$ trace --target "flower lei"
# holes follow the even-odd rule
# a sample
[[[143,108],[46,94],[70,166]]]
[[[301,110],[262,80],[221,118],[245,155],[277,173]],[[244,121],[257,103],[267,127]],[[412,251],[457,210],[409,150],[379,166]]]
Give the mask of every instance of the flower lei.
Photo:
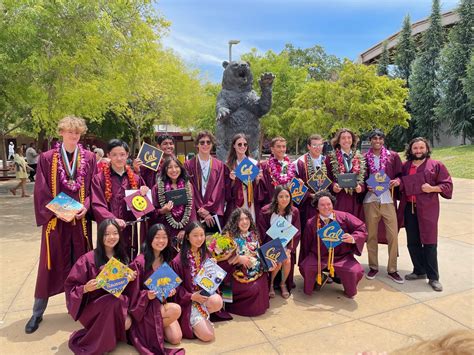
[[[191,186],[190,182],[184,182],[184,180],[180,179],[177,184],[177,188],[185,188],[187,198],[187,202],[186,206],[181,205],[179,206],[173,207],[173,210],[165,215],[165,218],[172,228],[177,229],[183,229],[188,223],[190,219],[192,208],[192,199]],[[158,200],[161,206],[163,206],[166,204],[165,195],[165,191],[169,191],[172,190],[171,183],[164,184],[160,177],[157,181],[157,190]],[[181,217],[181,219],[178,223],[177,219]]]
[[[268,160],[268,167],[270,175],[272,179],[272,185],[276,186],[281,185],[285,185],[291,181],[295,175],[296,170],[295,166],[286,155],[284,158],[283,167],[280,163],[272,154]]]
[[[361,185],[364,181],[366,167],[364,157],[356,149],[353,153],[352,163],[352,167],[351,171],[357,175],[357,182]],[[335,152],[330,152],[330,158],[332,174],[336,177],[340,174],[347,173],[344,165],[342,153],[340,149],[336,149]],[[348,190],[354,190],[353,188]]]
[[[307,181],[316,173],[315,168],[313,164],[312,159],[309,152],[305,154],[304,159],[306,174],[306,181]],[[324,162],[324,156],[322,156],[321,162],[321,166],[320,168],[325,175],[327,176],[327,170],[326,165]]]
[[[370,173],[373,174],[380,170],[384,170],[385,172],[386,165],[388,161],[388,157],[390,153],[383,145],[380,152],[379,169],[375,168],[375,163],[373,150],[374,149],[370,148],[366,155],[367,163],[369,170]]]
[[[85,167],[86,167],[85,160],[85,153],[83,148],[81,144],[76,144],[79,150],[79,154],[77,156],[78,163],[77,166],[76,171],[73,176],[68,177],[66,171],[64,167],[65,162],[64,161],[61,154],[61,148],[62,144],[58,142],[55,147],[55,151],[54,155],[57,155],[57,172],[59,172],[59,176],[61,184],[65,187],[74,192],[78,191],[83,183],[86,174]]]
[[[201,257],[199,249],[198,252],[194,254],[190,249],[187,254],[187,258],[188,260],[191,273],[193,287],[194,291],[198,291],[199,289],[194,280],[195,277],[200,269],[201,263]],[[192,304],[201,314],[204,318],[208,318],[208,314],[206,310],[202,307],[202,305],[197,302],[193,302]]]
[[[110,164],[107,164],[103,166],[102,170],[104,175],[105,181],[105,190],[104,192],[106,201],[109,203],[112,197],[112,188],[111,175]],[[136,190],[138,189],[138,184],[136,180],[132,169],[127,165],[126,164],[125,169],[129,181],[130,187],[131,189]]]

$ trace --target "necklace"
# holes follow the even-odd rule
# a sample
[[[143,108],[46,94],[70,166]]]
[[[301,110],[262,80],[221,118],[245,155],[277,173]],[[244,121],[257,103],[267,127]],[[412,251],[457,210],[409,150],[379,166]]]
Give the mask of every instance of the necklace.
[[[82,184],[86,174],[85,167],[85,153],[81,144],[77,144],[75,151],[73,155],[72,165],[67,156],[67,154],[63,144],[57,143],[54,154],[57,158],[57,170],[59,174],[60,182],[63,186],[74,192],[79,190]]]
[[[170,226],[175,229],[183,229],[188,223],[190,219],[192,207],[192,199],[191,186],[190,182],[184,182],[184,180],[180,179],[177,184],[177,188],[185,188],[186,192],[187,202],[186,206],[178,206],[174,207],[172,211],[167,213],[165,217]],[[171,185],[172,184],[168,182],[166,187],[161,178],[158,178],[157,185],[157,194],[158,200],[161,206],[163,206],[166,204],[165,195],[165,191],[169,191],[172,189]],[[180,218],[180,221],[176,220]]]
[[[370,148],[366,155],[368,168],[370,173],[373,174],[380,170],[385,170],[388,159],[389,154],[390,154],[388,150],[383,146],[382,147],[380,152],[379,161],[379,166],[378,170],[375,166],[375,156],[372,148]]]
[[[289,158],[285,156],[282,162],[278,161],[273,155],[268,159],[268,167],[273,186],[285,185],[291,181],[295,175],[296,170],[294,164],[292,164]]]
[[[110,166],[111,165],[107,164],[103,166],[102,170],[104,175],[105,181],[105,190],[104,192],[107,203],[108,201],[109,203],[112,197],[112,190],[111,173]],[[133,172],[131,168],[127,165],[125,168],[127,176],[131,189],[135,190],[138,189],[138,184],[136,180]]]

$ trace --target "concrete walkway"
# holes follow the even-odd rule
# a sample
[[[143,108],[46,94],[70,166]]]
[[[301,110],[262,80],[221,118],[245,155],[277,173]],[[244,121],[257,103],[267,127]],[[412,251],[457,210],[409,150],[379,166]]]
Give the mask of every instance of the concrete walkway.
[[[209,344],[186,340],[182,343],[188,354],[211,354],[224,353],[247,354],[339,353],[353,354],[364,350],[389,351],[414,343],[419,340],[439,336],[455,329],[474,329],[473,252],[474,180],[455,179],[454,197],[451,201],[442,200],[439,247],[439,266],[444,292],[439,293],[432,291],[425,281],[411,281],[399,286],[386,277],[386,270],[383,266],[376,279],[370,282],[364,278],[359,285],[359,293],[353,301],[343,297],[342,287],[336,284],[328,285],[320,292],[315,292],[310,298],[302,293],[302,276],[296,275],[297,288],[287,301],[279,297],[271,300],[271,309],[263,316],[252,318],[237,317],[230,322],[216,324],[216,341]],[[32,198],[13,197],[7,191],[15,182],[0,182],[0,263],[1,267],[0,290],[0,351],[4,354],[69,354],[68,339],[71,332],[81,327],[66,312],[64,294],[51,298],[43,321],[38,331],[30,335],[24,334],[24,327],[31,314],[40,244],[40,229],[35,226]],[[411,271],[412,267],[406,247],[406,237],[403,229],[399,234],[400,246],[399,270],[402,276]],[[121,343],[113,354],[136,354],[133,347]],[[387,265],[387,247],[382,245],[379,251],[380,265]],[[367,253],[358,259],[367,269]],[[34,184],[28,184],[28,188],[31,193]]]

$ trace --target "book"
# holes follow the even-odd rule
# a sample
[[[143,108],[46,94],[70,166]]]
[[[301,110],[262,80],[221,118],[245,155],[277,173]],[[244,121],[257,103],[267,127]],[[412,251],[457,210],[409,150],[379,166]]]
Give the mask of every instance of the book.
[[[329,187],[332,182],[322,170],[323,169],[319,169],[308,179],[307,183],[311,189],[315,192],[325,190]]]
[[[380,170],[374,174],[370,174],[370,177],[366,180],[367,186],[368,186],[372,188],[374,193],[378,196],[379,196],[389,189],[390,179],[386,173],[382,170]]]
[[[138,189],[137,191],[130,195],[124,198],[125,203],[130,209],[136,218],[137,219],[155,210],[153,205],[146,195],[143,197]]]
[[[283,246],[286,247],[287,245],[297,233],[298,229],[295,227],[282,216],[278,216],[278,217],[275,221],[266,232],[272,239],[277,239],[278,237],[281,241]]]
[[[252,162],[248,157],[245,157],[242,161],[235,169],[235,174],[237,178],[239,178],[244,184],[248,185],[248,183],[254,181],[257,176],[259,172],[259,167]]]
[[[323,242],[327,249],[331,248],[335,248],[337,246],[342,243],[342,236],[344,232],[341,227],[337,221],[333,221],[318,230],[318,236]]]
[[[278,238],[270,241],[261,246],[258,250],[258,253],[261,260],[262,264],[266,270],[270,269],[273,265],[273,263],[280,263],[286,259],[287,259],[287,256],[281,240]]]
[[[165,198],[166,202],[172,201],[174,206],[187,205],[188,201],[188,200],[185,187],[184,188],[178,189],[167,191],[165,191]]]
[[[342,188],[356,188],[357,186],[357,174],[353,173],[346,173],[342,174],[337,175],[337,182],[341,189]]]
[[[231,237],[226,234],[223,235],[219,233],[213,233],[215,234],[206,236],[206,244],[208,249],[211,253],[213,257],[218,261],[225,255],[237,249],[237,246],[235,242]]]
[[[199,286],[210,295],[214,294],[224,279],[227,273],[214,261],[208,257],[204,263],[194,279],[195,283]]]
[[[122,263],[118,260],[112,256],[104,266],[102,270],[96,278],[99,287],[119,298],[125,288],[128,284],[129,280],[128,276],[133,272],[129,267]]]
[[[295,204],[300,204],[300,203],[304,197],[308,190],[308,187],[305,185],[298,179],[294,177],[290,182],[289,186],[293,202],[297,203]]]
[[[178,287],[182,282],[182,280],[168,264],[169,263],[164,262],[144,283],[147,288],[154,292],[160,300],[166,300],[169,296],[170,292]]]
[[[82,204],[63,192],[61,192],[45,206],[59,217],[69,222],[73,220],[78,212],[84,207]]]
[[[143,166],[154,171],[158,170],[163,154],[161,150],[147,143],[143,143],[141,147],[137,157],[143,162]]]

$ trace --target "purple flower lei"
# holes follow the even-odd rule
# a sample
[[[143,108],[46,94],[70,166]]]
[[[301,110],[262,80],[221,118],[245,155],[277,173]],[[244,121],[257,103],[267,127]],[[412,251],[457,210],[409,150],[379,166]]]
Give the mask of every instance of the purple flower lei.
[[[380,153],[380,158],[379,169],[376,169],[375,165],[373,149],[371,147],[367,153],[367,165],[368,163],[370,173],[373,174],[380,170],[384,170],[385,171],[387,160],[388,162],[388,156],[389,154],[387,149],[383,146],[382,147]]]
[[[268,160],[268,164],[270,172],[271,177],[273,181],[274,186],[280,185],[284,185],[291,181],[295,175],[296,170],[294,165],[286,155],[284,158],[283,168],[278,160],[272,154]]]
[[[64,167],[64,163],[61,152],[61,146],[62,144],[58,142],[55,147],[56,151],[55,153],[58,154],[58,169],[59,177],[61,184],[69,189],[74,192],[79,190],[83,182],[84,178],[86,174],[85,165],[86,167],[85,160],[85,155],[84,150],[81,144],[77,144],[79,151],[79,162],[76,169],[75,179],[70,183]]]

